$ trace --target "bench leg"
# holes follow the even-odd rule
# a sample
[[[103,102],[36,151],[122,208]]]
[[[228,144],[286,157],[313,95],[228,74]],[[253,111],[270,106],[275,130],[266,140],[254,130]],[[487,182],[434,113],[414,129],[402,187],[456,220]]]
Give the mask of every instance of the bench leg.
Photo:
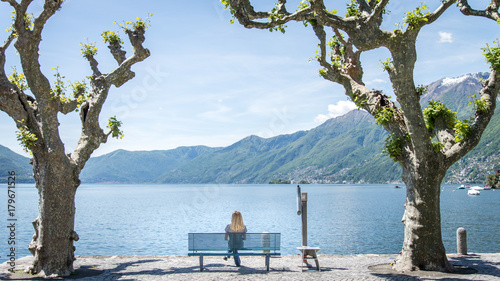
[[[270,268],[270,256],[271,255],[267,254],[265,260],[266,264],[266,268],[268,272]]]
[[[200,272],[203,271],[203,256],[204,255],[200,254],[199,259],[200,268]]]
[[[317,270],[318,271],[322,271],[320,270],[319,261],[316,253],[315,252],[313,258],[314,256],[314,258]]]

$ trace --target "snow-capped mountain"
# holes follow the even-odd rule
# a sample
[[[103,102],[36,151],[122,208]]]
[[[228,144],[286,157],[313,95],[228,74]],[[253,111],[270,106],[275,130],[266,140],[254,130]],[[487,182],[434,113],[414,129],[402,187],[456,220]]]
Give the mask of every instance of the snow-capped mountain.
[[[479,73],[474,73],[452,78],[442,78],[428,85],[428,91],[423,95],[421,100],[424,107],[429,100],[441,100],[451,109],[459,113],[459,115],[466,114],[472,114],[472,107],[467,102],[472,99],[471,95],[478,93],[481,89],[481,85],[480,80],[489,78],[489,73],[483,72]]]

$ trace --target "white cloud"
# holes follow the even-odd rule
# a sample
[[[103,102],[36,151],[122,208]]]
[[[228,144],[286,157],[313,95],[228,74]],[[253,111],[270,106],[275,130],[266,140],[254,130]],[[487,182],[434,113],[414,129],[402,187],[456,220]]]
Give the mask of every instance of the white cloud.
[[[321,123],[331,118],[332,118],[343,115],[352,110],[357,108],[355,104],[353,102],[349,101],[340,101],[336,104],[332,104],[328,105],[328,114],[320,114],[316,117],[314,121],[320,123]]]
[[[439,32],[439,36],[440,38],[439,43],[453,43],[452,33],[446,32]]]

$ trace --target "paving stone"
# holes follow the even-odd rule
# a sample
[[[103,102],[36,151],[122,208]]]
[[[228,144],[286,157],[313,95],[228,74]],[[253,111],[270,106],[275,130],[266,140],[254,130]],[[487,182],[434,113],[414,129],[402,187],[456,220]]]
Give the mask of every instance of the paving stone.
[[[266,271],[264,257],[242,257],[242,266],[237,268],[232,260],[225,261],[220,257],[204,257],[205,268],[203,272],[199,271],[199,257],[177,256],[79,256],[74,264],[75,273],[64,280],[186,280],[190,281],[197,280],[325,280],[405,280],[500,280],[500,253],[477,254],[473,253],[465,256],[449,254],[450,263],[463,267],[462,273],[447,273],[419,271],[405,274],[399,274],[391,271],[389,264],[397,255],[318,255],[321,271],[311,270],[302,271],[300,256],[293,255],[270,258],[270,272]],[[7,280],[34,280],[38,277],[19,273],[11,274],[7,271],[10,267],[6,262],[0,265],[0,278]],[[16,269],[23,269],[32,262],[32,257],[25,257],[16,261]]]

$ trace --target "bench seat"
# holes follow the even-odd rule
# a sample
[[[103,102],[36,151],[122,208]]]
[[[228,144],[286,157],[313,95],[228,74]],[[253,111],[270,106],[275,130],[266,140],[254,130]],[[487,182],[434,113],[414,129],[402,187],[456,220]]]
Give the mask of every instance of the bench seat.
[[[280,233],[247,233],[243,236],[242,234],[210,233],[189,233],[188,236],[189,251],[188,256],[199,256],[200,264],[200,271],[203,271],[203,257],[206,256],[266,256],[265,263],[267,271],[269,271],[269,264],[270,256],[280,256]],[[239,252],[237,253],[228,253],[231,243],[231,235],[239,235],[239,237],[243,237],[244,240],[239,242],[235,249]]]

